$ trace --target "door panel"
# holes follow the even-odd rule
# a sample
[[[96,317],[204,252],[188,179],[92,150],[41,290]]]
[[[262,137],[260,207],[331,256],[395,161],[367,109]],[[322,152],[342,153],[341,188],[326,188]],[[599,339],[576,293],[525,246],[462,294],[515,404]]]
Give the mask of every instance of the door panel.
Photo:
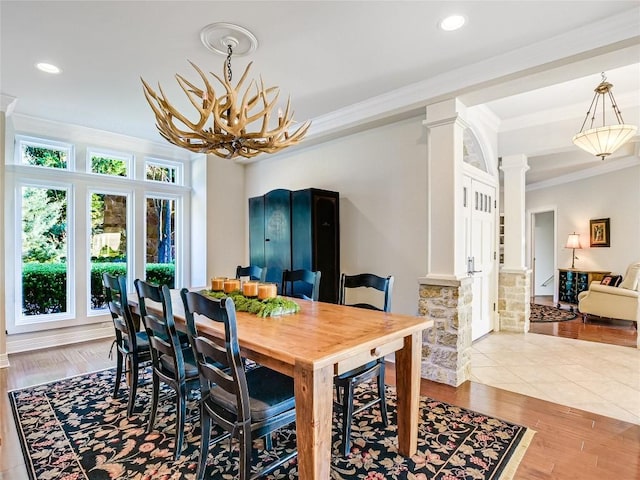
[[[265,224],[264,228],[265,234],[264,240],[265,264],[269,269],[291,269],[291,222],[290,213],[291,207],[290,190],[279,189],[272,191],[265,195],[265,202],[264,209],[265,213],[264,220]]]
[[[493,305],[495,301],[495,269],[496,261],[494,257],[496,248],[495,233],[495,220],[496,216],[495,207],[495,188],[471,178],[470,221],[469,243],[470,259],[469,270],[473,276],[472,295],[472,339],[474,340],[492,331],[494,315]]]

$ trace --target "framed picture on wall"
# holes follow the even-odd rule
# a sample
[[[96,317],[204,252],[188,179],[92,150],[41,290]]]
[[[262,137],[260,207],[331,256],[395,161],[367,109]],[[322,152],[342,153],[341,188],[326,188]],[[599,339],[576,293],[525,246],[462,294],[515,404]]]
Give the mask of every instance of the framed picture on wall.
[[[590,220],[590,247],[610,247],[610,218],[604,218],[602,219],[596,219]]]

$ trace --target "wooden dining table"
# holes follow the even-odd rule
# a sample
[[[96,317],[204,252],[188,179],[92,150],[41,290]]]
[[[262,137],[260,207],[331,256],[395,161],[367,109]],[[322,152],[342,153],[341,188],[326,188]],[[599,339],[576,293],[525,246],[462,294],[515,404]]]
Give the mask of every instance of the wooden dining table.
[[[396,376],[398,448],[400,455],[411,456],[417,451],[422,338],[422,331],[432,325],[432,321],[421,317],[376,311],[327,303],[295,299],[301,308],[298,313],[266,318],[243,312],[237,312],[237,329],[242,356],[294,378],[299,479],[304,480],[326,480],[330,478],[332,443],[333,377],[376,359],[395,352]],[[222,325],[196,315],[196,326],[200,335],[225,338]],[[184,307],[178,291],[174,290],[172,294],[173,311],[177,328],[184,328]],[[138,301],[135,294],[129,294],[129,301],[135,312]]]

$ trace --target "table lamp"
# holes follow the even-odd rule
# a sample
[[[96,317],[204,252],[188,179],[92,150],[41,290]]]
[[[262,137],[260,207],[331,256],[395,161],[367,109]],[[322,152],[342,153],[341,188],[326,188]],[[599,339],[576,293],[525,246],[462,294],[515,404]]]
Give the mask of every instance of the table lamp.
[[[572,248],[572,262],[571,269],[575,269],[575,259],[578,259],[575,255],[575,250],[583,248],[580,246],[579,235],[574,232],[571,234],[569,234],[565,248]]]

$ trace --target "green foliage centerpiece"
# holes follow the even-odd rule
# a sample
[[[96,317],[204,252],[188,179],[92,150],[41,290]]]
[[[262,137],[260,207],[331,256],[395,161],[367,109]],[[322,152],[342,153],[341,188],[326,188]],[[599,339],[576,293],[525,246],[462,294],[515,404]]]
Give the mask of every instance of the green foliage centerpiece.
[[[300,307],[295,301],[279,296],[262,300],[255,298],[246,297],[238,290],[228,293],[214,291],[205,289],[201,293],[212,298],[220,299],[228,297],[232,299],[235,305],[236,311],[248,312],[256,315],[260,317],[270,317],[288,314],[296,313],[300,311]]]

